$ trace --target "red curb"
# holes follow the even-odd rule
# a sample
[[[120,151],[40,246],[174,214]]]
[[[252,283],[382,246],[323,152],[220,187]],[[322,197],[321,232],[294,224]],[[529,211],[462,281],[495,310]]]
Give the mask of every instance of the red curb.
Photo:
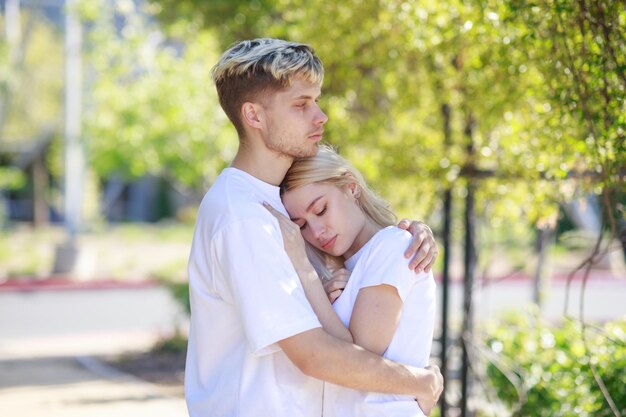
[[[160,285],[158,282],[152,280],[132,281],[104,280],[78,281],[65,277],[52,277],[43,279],[29,278],[13,278],[0,283],[0,293],[5,292],[22,292],[45,291],[74,290],[93,290],[130,289],[150,288]]]

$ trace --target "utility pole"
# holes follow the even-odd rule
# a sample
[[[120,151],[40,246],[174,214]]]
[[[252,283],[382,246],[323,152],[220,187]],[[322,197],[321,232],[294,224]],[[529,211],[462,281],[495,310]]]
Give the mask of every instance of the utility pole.
[[[10,49],[9,51],[11,64],[15,63],[20,42],[21,34],[20,2],[20,0],[6,0],[5,5],[5,35]]]
[[[64,158],[65,162],[64,183],[64,223],[67,235],[67,240],[65,244],[57,248],[57,257],[54,268],[56,273],[67,273],[72,272],[78,253],[76,245],[76,235],[80,227],[83,193],[84,169],[84,155],[81,138],[82,76],[81,52],[82,46],[82,29],[80,21],[76,18],[76,0],[67,0],[65,4],[65,147]]]
[[[21,54],[21,23],[20,0],[6,0],[5,5],[5,35],[8,47],[9,69],[14,72],[20,61]],[[11,99],[14,86],[11,83],[0,99],[0,133],[2,133],[10,104]]]

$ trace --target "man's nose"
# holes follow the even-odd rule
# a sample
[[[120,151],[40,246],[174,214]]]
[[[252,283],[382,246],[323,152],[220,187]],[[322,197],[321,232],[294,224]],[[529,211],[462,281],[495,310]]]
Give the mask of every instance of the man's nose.
[[[317,110],[316,114],[315,123],[316,124],[324,125],[328,120],[328,119],[327,115],[323,112],[317,103],[316,104]]]

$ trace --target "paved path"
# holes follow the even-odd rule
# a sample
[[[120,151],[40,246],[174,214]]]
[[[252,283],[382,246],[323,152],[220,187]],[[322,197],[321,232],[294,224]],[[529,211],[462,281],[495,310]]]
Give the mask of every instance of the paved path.
[[[566,274],[556,276],[543,286],[543,295],[542,316],[551,321],[560,321],[565,315],[578,319],[581,315],[580,302],[583,295],[583,316],[586,321],[599,322],[608,321],[626,317],[626,274],[622,275],[606,271],[595,271],[589,279],[583,292],[582,279],[574,279],[568,288]],[[532,283],[527,277],[517,276],[497,282],[484,284],[478,283],[474,286],[473,299],[474,315],[478,321],[496,320],[505,313],[513,310],[526,311],[533,307]],[[453,282],[450,288],[449,309],[452,320],[460,321],[462,317],[463,293],[463,285],[459,282]],[[438,303],[441,299],[442,285],[438,283]]]
[[[184,315],[165,289],[148,283],[123,285],[101,283],[66,285],[62,284],[41,288],[37,286],[18,288],[0,287],[0,416],[5,417],[143,416],[158,417],[187,416],[184,400],[148,383],[112,370],[96,360],[98,355],[148,350],[158,338],[171,333],[176,326],[184,325]],[[588,282],[585,294],[586,318],[592,320],[606,320],[626,316],[626,277],[596,275]],[[531,301],[530,282],[512,278],[483,288],[478,286],[474,295],[475,314],[478,321],[491,318],[508,309],[525,309]],[[565,281],[557,279],[546,288],[545,316],[554,320],[562,317],[566,288]],[[462,284],[452,283],[450,305],[452,322],[460,320]],[[577,316],[581,281],[572,283],[569,314]]]
[[[169,396],[160,392],[158,388],[128,376],[100,369],[100,364],[89,358],[58,357],[0,360],[0,408],[4,417],[75,417],[121,416],[182,417],[187,415],[183,399]]]
[[[160,337],[170,332],[180,319],[180,310],[164,289],[151,285],[112,287],[94,285],[76,289],[49,288],[43,291],[32,289],[28,291],[0,291],[0,416],[5,417],[102,417],[118,416],[183,417],[187,415],[184,399],[179,396],[174,396],[160,388],[109,367],[97,359],[97,355],[146,350]]]

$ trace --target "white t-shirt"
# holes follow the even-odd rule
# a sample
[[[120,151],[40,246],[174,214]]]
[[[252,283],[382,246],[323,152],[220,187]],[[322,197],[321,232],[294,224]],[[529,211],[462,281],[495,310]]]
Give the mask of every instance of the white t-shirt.
[[[301,373],[278,346],[276,342],[308,330],[321,326],[305,295],[299,279],[284,249],[282,237],[277,221],[261,204],[264,200],[286,214],[279,196],[279,189],[235,168],[227,168],[220,174],[200,205],[188,267],[191,305],[192,309],[185,379],[185,394],[190,417],[241,417],[254,416],[317,417],[321,416],[322,382]]]
[[[394,226],[390,226],[378,232],[355,254],[346,261],[346,268],[351,271],[351,276],[344,290],[333,306],[344,325],[348,326],[357,296],[361,288],[386,284],[396,288],[403,304],[400,322],[387,350],[383,356],[394,361],[419,367],[428,366],[433,334],[435,313],[435,283],[431,272],[416,274],[408,268],[409,260],[405,259],[403,253],[412,239],[410,234]],[[414,399],[408,396],[371,393],[349,389],[326,382],[324,393],[324,417],[380,417],[384,416],[403,417],[425,416]]]

